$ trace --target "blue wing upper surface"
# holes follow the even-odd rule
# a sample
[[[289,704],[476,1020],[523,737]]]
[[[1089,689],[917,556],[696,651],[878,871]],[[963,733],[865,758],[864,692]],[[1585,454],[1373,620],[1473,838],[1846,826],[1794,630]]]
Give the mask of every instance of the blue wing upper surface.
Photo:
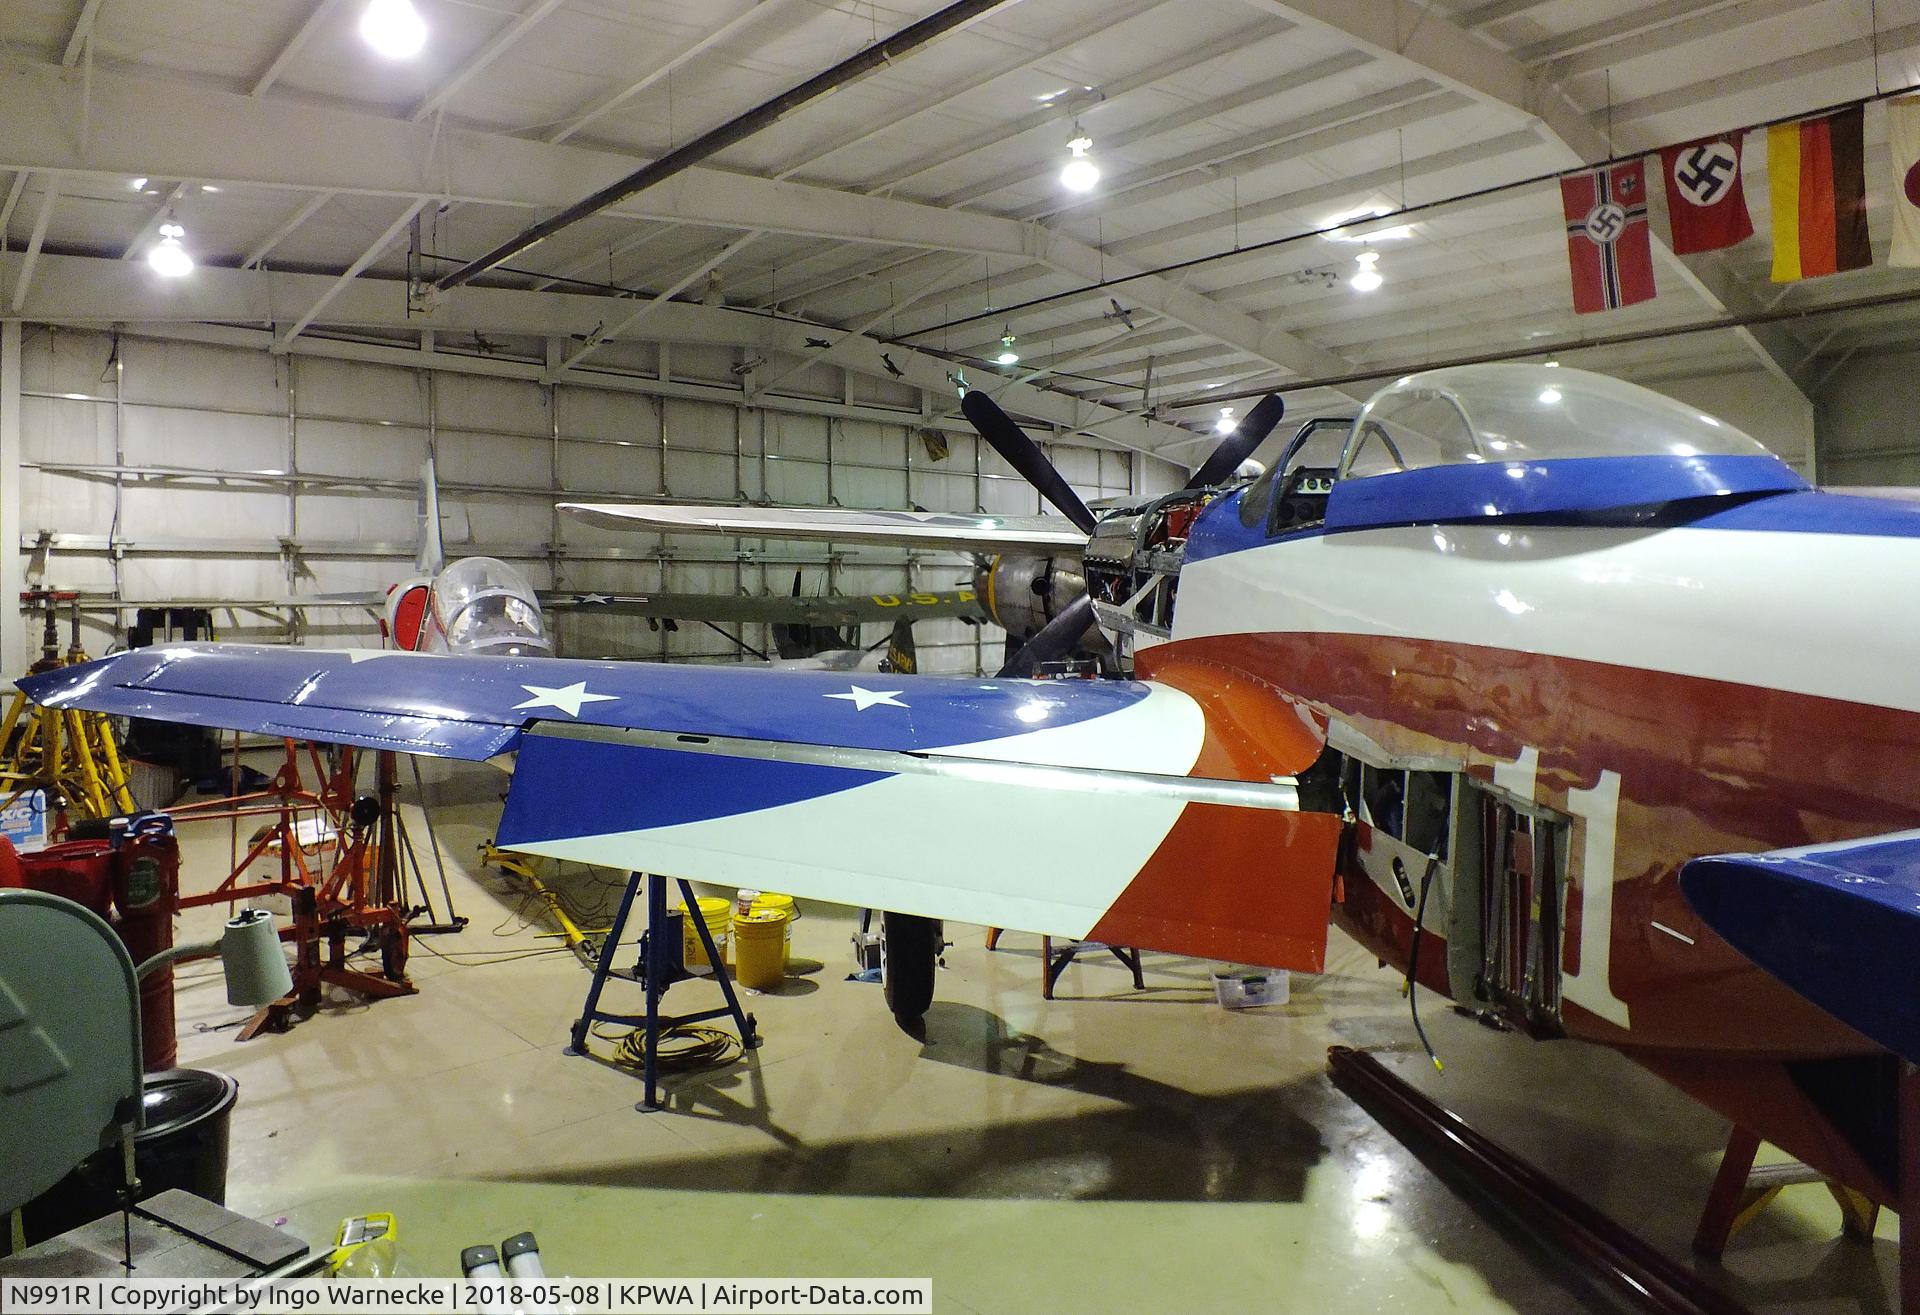
[[[1136,682],[1034,681],[755,669],[561,659],[437,656],[385,651],[310,649],[240,644],[180,644],[141,649],[25,678],[19,685],[36,703],[477,761],[516,748],[523,729],[542,721],[911,752],[1018,735],[1121,711],[1146,697],[1150,687]]]

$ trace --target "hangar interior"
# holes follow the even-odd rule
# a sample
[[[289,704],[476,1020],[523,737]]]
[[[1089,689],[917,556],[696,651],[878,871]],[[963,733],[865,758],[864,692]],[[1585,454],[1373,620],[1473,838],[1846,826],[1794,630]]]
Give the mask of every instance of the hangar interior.
[[[900,597],[976,586],[976,554],[929,546],[616,529],[560,511],[561,501],[1038,515],[1055,508],[961,412],[958,391],[989,392],[1094,509],[1173,493],[1270,391],[1287,415],[1251,456],[1271,464],[1303,421],[1350,416],[1394,377],[1469,362],[1548,364],[1626,379],[1740,429],[1820,488],[1920,487],[1920,282],[1893,249],[1902,188],[1889,103],[1920,82],[1920,0],[1006,0],[985,4],[763,125],[717,141],[746,112],[949,10],[929,0],[9,0],[0,31],[0,672],[10,684],[41,652],[41,590],[58,593],[58,649],[123,650],[140,607],[205,611],[218,640],[364,650],[383,646],[382,592],[416,572],[430,455],[446,556],[504,560],[543,596]],[[1447,1071],[1427,1062],[1394,966],[1336,927],[1322,974],[1295,973],[1290,1003],[1222,1009],[1206,958],[1148,953],[1141,986],[1105,955],[1081,958],[1043,995],[1041,941],[950,921],[935,1005],[910,1033],[851,971],[856,909],[804,900],[783,983],[748,1000],[766,1043],[733,1065],[675,1079],[666,1114],[637,1114],[631,1074],[563,1054],[591,967],[553,938],[549,905],[481,856],[497,833],[505,779],[489,766],[431,761],[401,778],[398,807],[465,929],[413,938],[413,996],[372,1002],[339,986],[290,1030],[241,1042],[212,962],[176,971],[179,1062],[237,1078],[225,1203],[326,1250],[342,1217],[393,1211],[403,1274],[447,1274],[467,1244],[533,1229],[552,1273],[931,1276],[939,1311],[1213,1304],[1291,1310],[1615,1310],[1621,1300],[1513,1216],[1457,1187],[1327,1081],[1327,1046],[1362,1047],[1752,1311],[1896,1310],[1899,1228],[1891,1210],[1849,1242],[1818,1188],[1787,1191],[1715,1263],[1684,1258],[1727,1140],[1728,1122],[1610,1050],[1497,1036],[1433,996],[1423,1019]],[[1560,177],[1735,132],[1754,235],[1706,254],[1675,254],[1665,193],[1647,185],[1653,297],[1594,315],[1572,305]],[[1775,283],[1768,126],[1860,105],[1868,265]],[[559,656],[725,666],[782,655],[778,622],[605,614],[575,605],[545,618]],[[917,673],[990,678],[1020,643],[989,615],[916,619]],[[1032,850],[990,816],[920,818],[923,842],[1005,868]],[[567,916],[603,928],[624,874],[570,863],[546,872]],[[246,847],[241,828],[182,830],[182,890],[209,889]],[[368,13],[399,8],[425,26],[409,54],[376,49]],[[575,218],[583,198],[693,146],[692,160]],[[221,744],[270,777],[280,751],[259,735]],[[219,935],[225,903],[184,914],[178,941]],[[1062,181],[1076,157],[1098,167],[1084,189]],[[886,627],[864,623],[850,647],[875,650]]]

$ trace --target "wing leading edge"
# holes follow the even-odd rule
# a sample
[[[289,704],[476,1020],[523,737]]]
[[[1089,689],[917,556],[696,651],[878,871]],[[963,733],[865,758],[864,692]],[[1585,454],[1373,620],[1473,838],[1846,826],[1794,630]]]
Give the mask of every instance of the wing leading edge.
[[[1038,681],[761,670],[547,659],[436,657],[223,645],[178,645],[137,651],[23,680],[28,695],[43,703],[462,759],[519,752],[499,842],[525,852],[947,918],[1309,970],[1321,966],[1338,818],[1299,811],[1289,775],[1310,765],[1320,746],[1310,722],[1288,713],[1276,719],[1288,731],[1259,749],[1249,748],[1244,719],[1223,711],[1222,694],[1145,682]]]
[[[999,515],[872,509],[640,504],[595,504],[561,503],[560,510],[601,527],[613,530],[713,534],[818,541],[858,542],[985,553],[1018,553],[1079,552],[1085,548],[1087,535],[1061,516]]]

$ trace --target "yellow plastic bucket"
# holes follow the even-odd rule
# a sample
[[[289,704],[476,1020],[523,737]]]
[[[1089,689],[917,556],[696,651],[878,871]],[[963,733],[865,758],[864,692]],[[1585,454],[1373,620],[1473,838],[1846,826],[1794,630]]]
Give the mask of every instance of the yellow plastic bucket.
[[[740,984],[753,989],[768,990],[779,986],[785,976],[785,950],[784,933],[788,918],[776,911],[755,909],[743,917],[736,915],[733,920],[735,977]]]
[[[780,913],[786,921],[783,933],[783,971],[785,966],[785,960],[791,958],[792,924],[800,915],[795,899],[790,895],[771,892],[762,892],[752,902],[751,911],[771,911]]]
[[[699,915],[705,923],[722,957],[726,958],[733,903],[724,898],[714,897],[698,897]],[[683,955],[685,964],[690,968],[711,966],[692,916],[683,919]]]

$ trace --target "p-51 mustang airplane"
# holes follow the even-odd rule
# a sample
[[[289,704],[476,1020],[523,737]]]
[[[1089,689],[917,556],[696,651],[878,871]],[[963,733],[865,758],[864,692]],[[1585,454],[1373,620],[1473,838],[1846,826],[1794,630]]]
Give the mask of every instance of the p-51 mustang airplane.
[[[144,649],[23,681],[40,702],[461,758],[519,751],[499,841],[529,852],[862,905],[1311,971],[1322,968],[1328,918],[1397,965],[1413,956],[1423,985],[1528,1027],[1616,1046],[1748,1129],[1880,1202],[1897,1203],[1897,1058],[1920,1059],[1915,932],[1920,883],[1920,827],[1919,505],[1822,493],[1732,426],[1648,391],[1581,371],[1504,364],[1415,374],[1380,391],[1351,425],[1338,458],[1317,458],[1311,429],[1256,483],[1232,491],[1197,487],[1178,505],[1185,541],[1169,635],[1138,651],[1138,682],[839,675],[510,658],[485,660],[207,645]],[[982,849],[925,845],[921,819],[959,814],[994,819]]]

